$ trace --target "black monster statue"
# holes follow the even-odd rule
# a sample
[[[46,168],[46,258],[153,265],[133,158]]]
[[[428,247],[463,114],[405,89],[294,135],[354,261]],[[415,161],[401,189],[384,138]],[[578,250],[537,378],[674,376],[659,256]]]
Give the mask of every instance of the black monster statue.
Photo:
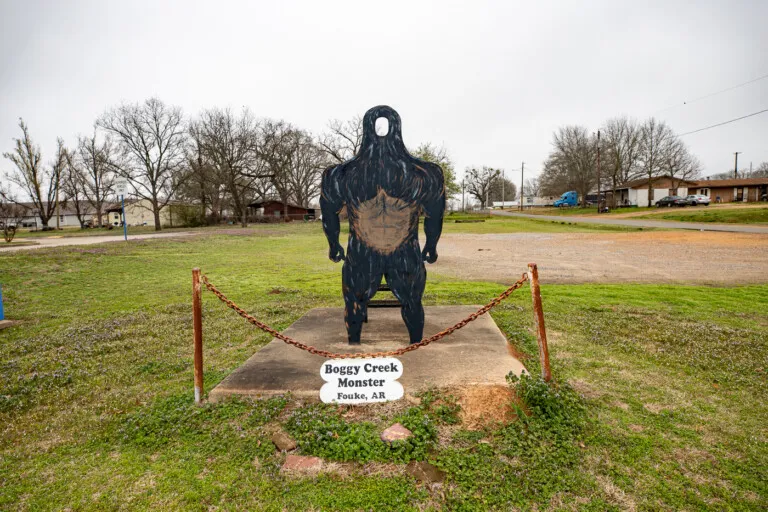
[[[323,228],[330,246],[329,257],[334,262],[344,261],[342,272],[343,294],[345,302],[345,322],[350,344],[359,344],[363,325],[367,318],[368,301],[375,295],[383,276],[400,303],[402,317],[408,330],[411,344],[422,340],[425,314],[421,302],[426,280],[425,262],[434,263],[438,257],[436,247],[441,233],[445,203],[443,171],[438,165],[417,159],[408,153],[402,139],[400,116],[389,106],[377,106],[366,112],[363,121],[363,140],[358,154],[348,161],[326,170],[322,178],[321,206],[323,218]],[[346,255],[339,241],[340,223],[338,214],[346,206],[349,222],[349,237]],[[389,128],[387,135],[379,136],[375,130],[376,119],[384,117],[388,120]],[[424,213],[425,248],[421,251],[418,237],[419,215]]]

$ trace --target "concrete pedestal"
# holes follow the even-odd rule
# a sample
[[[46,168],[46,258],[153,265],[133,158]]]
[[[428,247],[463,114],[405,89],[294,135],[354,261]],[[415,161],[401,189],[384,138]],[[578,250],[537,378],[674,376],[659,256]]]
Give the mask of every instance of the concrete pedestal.
[[[431,386],[442,387],[505,384],[505,376],[511,371],[519,376],[524,369],[522,363],[510,354],[507,340],[488,313],[451,335],[397,358],[403,363],[403,374],[399,381],[404,387],[406,395],[412,395]],[[319,399],[319,391],[324,382],[320,376],[320,366],[326,359],[288,345],[277,339],[273,339],[209,392],[208,399],[213,402],[232,395],[258,397],[292,392],[296,396]],[[285,334],[312,346],[337,353],[352,352],[374,352],[396,349],[408,345],[408,334],[398,308],[369,309],[369,320],[363,329],[361,346],[347,345],[343,308],[317,308],[311,310],[288,328]],[[479,308],[479,306],[433,306],[425,308],[425,337],[434,334],[454,324]]]

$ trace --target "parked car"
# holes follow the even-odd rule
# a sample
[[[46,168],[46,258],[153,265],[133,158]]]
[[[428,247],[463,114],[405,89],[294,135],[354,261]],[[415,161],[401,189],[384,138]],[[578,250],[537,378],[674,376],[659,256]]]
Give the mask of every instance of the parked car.
[[[710,203],[710,198],[705,195],[689,195],[685,198],[690,206],[703,205],[708,206]]]
[[[683,207],[687,206],[689,203],[685,198],[678,196],[666,196],[656,202],[656,207],[670,207],[674,206]]]

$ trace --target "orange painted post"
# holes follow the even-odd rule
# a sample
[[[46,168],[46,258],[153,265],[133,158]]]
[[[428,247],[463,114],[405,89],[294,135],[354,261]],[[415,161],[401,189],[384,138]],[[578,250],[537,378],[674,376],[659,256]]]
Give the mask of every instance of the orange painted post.
[[[529,273],[529,278],[532,298],[534,318],[536,326],[540,360],[543,379],[548,382],[551,380],[551,372],[549,358],[547,341],[541,297],[537,266],[536,263],[528,263]]]
[[[194,391],[195,403],[200,404],[203,393],[203,357],[202,334],[202,315],[201,294],[200,271],[197,267],[192,270],[193,286],[193,322],[194,344]]]

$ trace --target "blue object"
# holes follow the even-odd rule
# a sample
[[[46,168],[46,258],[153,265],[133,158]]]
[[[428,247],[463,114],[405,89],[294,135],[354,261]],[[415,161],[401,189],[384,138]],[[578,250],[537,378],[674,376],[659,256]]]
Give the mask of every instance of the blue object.
[[[576,191],[569,191],[562,194],[561,198],[554,202],[554,207],[571,206],[578,206],[578,195]]]
[[[122,211],[122,216],[124,232],[124,238],[126,242],[127,240],[127,226],[125,214],[125,210],[124,195],[121,195]]]
[[[2,290],[2,286],[0,283],[0,321],[4,320],[4,311],[3,307]]]

